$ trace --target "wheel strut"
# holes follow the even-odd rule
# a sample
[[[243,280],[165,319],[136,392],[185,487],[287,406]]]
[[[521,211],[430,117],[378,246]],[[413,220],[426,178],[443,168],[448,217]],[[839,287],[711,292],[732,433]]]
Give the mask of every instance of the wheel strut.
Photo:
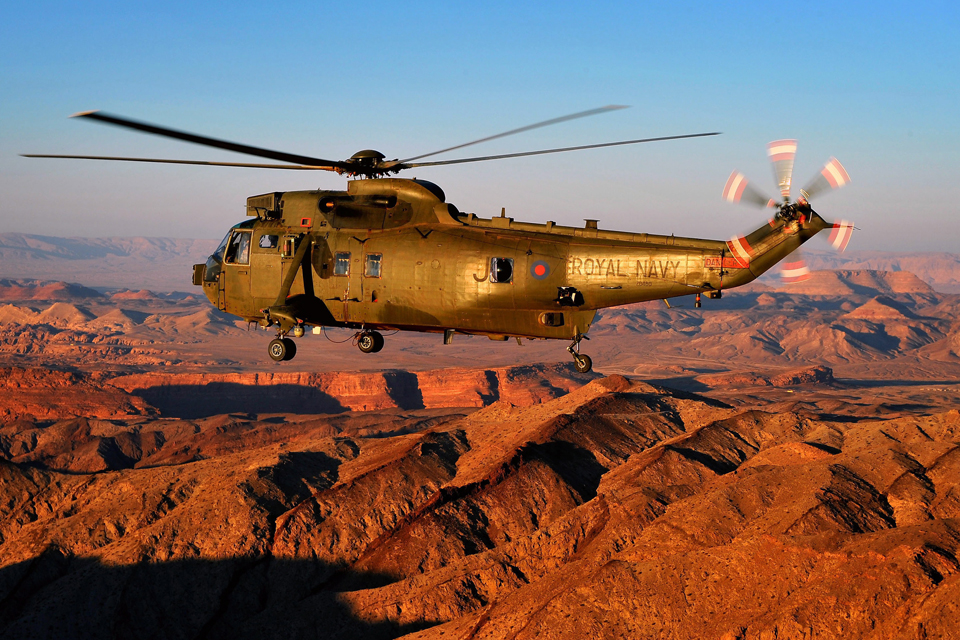
[[[581,373],[586,373],[592,370],[592,360],[588,355],[579,353],[580,341],[585,338],[589,340],[588,336],[577,333],[575,336],[572,343],[567,347],[568,352],[573,356],[576,370]]]

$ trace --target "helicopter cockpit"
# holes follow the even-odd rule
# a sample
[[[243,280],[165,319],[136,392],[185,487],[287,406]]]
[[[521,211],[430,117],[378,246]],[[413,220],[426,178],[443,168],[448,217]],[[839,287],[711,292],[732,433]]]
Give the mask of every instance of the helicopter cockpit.
[[[251,233],[250,228],[254,221],[247,220],[236,225],[227,233],[213,254],[209,256],[206,262],[204,272],[204,282],[212,282],[216,281],[224,264],[249,264]]]

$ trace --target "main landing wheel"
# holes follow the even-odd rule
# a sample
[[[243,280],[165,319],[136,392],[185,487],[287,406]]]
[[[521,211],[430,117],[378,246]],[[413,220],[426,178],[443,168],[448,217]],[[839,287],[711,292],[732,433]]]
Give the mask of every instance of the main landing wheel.
[[[382,335],[376,331],[362,332],[357,339],[357,345],[360,350],[365,353],[375,353],[380,351],[384,345],[384,339]]]
[[[576,370],[580,373],[586,373],[591,371],[592,367],[592,362],[591,358],[587,355],[583,354],[576,354],[574,357]]]
[[[296,344],[291,338],[278,338],[271,341],[268,346],[268,351],[271,358],[276,362],[291,360],[296,354],[297,349]]]

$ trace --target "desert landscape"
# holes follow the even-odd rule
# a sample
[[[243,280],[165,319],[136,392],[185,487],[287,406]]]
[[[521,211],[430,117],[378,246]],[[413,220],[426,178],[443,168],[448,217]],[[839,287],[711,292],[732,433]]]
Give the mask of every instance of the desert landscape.
[[[346,329],[303,336],[296,360],[275,364],[265,351],[272,335],[219,312],[189,282],[191,263],[202,261],[216,241],[139,238],[87,240],[0,233],[0,636],[7,637],[334,638],[943,638],[958,637],[960,589],[960,255],[851,252],[840,258],[808,252],[812,278],[790,286],[769,277],[695,308],[691,297],[604,310],[583,346],[596,371],[578,375],[560,341],[497,342],[458,334],[449,346],[436,334],[389,335],[381,354],[360,354]]]

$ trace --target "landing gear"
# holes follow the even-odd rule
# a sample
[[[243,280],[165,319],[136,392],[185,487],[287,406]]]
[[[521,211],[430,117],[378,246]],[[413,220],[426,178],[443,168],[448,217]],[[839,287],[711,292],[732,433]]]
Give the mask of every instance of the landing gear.
[[[586,373],[592,371],[592,359],[588,356],[584,354],[580,354],[579,349],[580,341],[585,338],[590,339],[585,335],[577,334],[571,344],[567,349],[574,358],[575,369],[580,373]]]
[[[576,370],[580,373],[586,373],[591,371],[592,367],[592,359],[588,355],[582,354],[578,354],[574,356],[575,362],[575,366]]]
[[[357,335],[356,341],[358,348],[364,353],[375,353],[380,351],[384,345],[384,340],[382,335],[375,331],[365,331]]]
[[[268,346],[268,351],[271,358],[276,362],[291,360],[296,354],[297,350],[296,343],[290,338],[283,337],[272,340]]]

